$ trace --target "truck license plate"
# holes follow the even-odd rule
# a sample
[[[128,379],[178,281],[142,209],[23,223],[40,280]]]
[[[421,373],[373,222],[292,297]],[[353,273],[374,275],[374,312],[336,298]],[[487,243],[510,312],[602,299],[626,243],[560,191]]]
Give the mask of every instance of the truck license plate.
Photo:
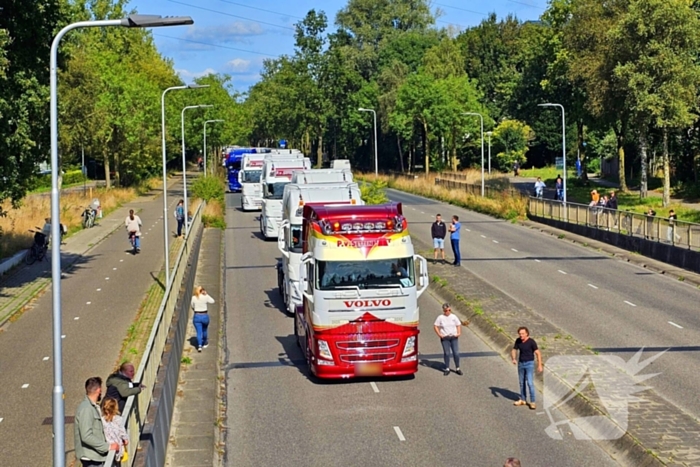
[[[383,367],[381,363],[359,363],[355,365],[355,376],[374,376],[382,374]]]

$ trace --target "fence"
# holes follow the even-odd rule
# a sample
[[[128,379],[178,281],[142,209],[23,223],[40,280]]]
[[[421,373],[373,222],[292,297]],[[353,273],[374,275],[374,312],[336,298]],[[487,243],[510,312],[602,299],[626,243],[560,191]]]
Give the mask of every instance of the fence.
[[[142,383],[145,387],[139,395],[129,397],[122,415],[126,421],[126,426],[129,437],[129,460],[121,465],[133,466],[137,461],[139,465],[163,465],[165,461],[152,463],[136,450],[147,423],[151,424],[152,420],[146,419],[154,399],[163,400],[163,396],[174,396],[175,387],[173,387],[172,375],[165,375],[169,381],[163,381],[164,376],[160,370],[166,344],[170,344],[168,338],[171,333],[171,324],[177,310],[188,309],[186,301],[180,296],[183,288],[183,280],[188,269],[188,261],[196,261],[203,228],[201,216],[206,203],[202,202],[193,217],[189,233],[179,250],[171,276],[171,284],[166,290],[153,325],[144,355],[133,380]],[[170,416],[172,412],[172,400],[170,402],[165,433],[150,434],[150,437],[159,436],[158,445],[163,448],[162,456],[164,460],[164,450],[168,443]],[[111,466],[114,462],[114,451],[110,453],[104,465]],[[176,369],[179,370],[179,358],[182,348],[182,341],[179,346]],[[173,385],[177,384],[178,372],[170,371],[175,374]],[[190,274],[188,283],[194,281],[194,274]],[[180,297],[180,308],[176,306]],[[188,292],[192,287],[186,287]],[[166,399],[163,404],[169,404]],[[186,323],[186,319],[179,319]]]
[[[528,208],[530,214],[537,217],[562,221],[570,224],[583,225],[593,228],[630,236],[651,241],[665,243],[682,248],[693,249],[700,249],[700,224],[681,221],[674,221],[660,217],[644,215],[627,211],[622,211],[607,209],[603,207],[586,205],[568,202],[564,205],[560,201],[530,197]]]
[[[481,185],[472,184],[448,178],[436,177],[435,180],[435,184],[441,186],[451,189],[456,189],[464,191],[475,196],[481,196]],[[504,189],[500,187],[496,187],[485,185],[484,188],[484,196],[488,198],[497,198],[506,194],[516,197],[522,196],[522,192],[512,187]],[[449,177],[456,176],[460,176],[466,179],[466,176],[462,174],[456,174],[448,173],[441,175],[446,175]]]

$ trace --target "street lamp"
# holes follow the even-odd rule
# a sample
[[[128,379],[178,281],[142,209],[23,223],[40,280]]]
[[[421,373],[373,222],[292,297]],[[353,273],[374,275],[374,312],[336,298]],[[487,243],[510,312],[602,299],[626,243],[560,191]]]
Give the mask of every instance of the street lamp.
[[[64,389],[62,383],[62,367],[61,322],[62,318],[61,305],[60,208],[60,195],[58,187],[59,170],[58,147],[57,70],[58,47],[61,40],[69,31],[80,28],[121,26],[126,27],[151,27],[189,25],[195,22],[189,17],[163,17],[155,15],[131,15],[126,18],[110,20],[82,21],[67,25],[57,33],[52,42],[50,53],[50,150],[51,172],[51,234],[52,250],[51,254],[52,274],[53,341],[54,375],[53,400],[53,467],[61,467],[65,466],[65,430]]]
[[[563,105],[555,103],[546,103],[542,104],[538,104],[538,106],[545,107],[560,107],[562,114],[562,154],[563,168],[562,166],[563,174],[563,203],[566,204],[567,200],[567,188],[566,155],[566,145],[565,122],[565,110]]]
[[[491,138],[493,131],[489,131],[485,133],[488,137],[488,171],[489,177],[491,174]]]
[[[187,106],[182,109],[181,116],[181,127],[182,149],[183,182],[184,187],[184,197],[185,223],[185,228],[186,236],[190,235],[189,234],[189,222],[188,199],[187,189],[186,166],[185,140],[184,114],[187,109],[204,108],[210,108],[214,105],[195,105],[191,106]]]
[[[203,149],[204,173],[205,177],[207,174],[207,153],[206,136],[207,138],[206,127],[207,123],[221,122],[225,121],[221,119],[217,119],[215,120],[208,120],[204,122],[204,128]]]
[[[163,221],[164,245],[165,267],[166,290],[170,283],[169,251],[168,209],[167,192],[167,161],[166,157],[165,108],[165,96],[168,91],[174,90],[189,89],[208,88],[210,85],[202,85],[194,84],[170,87],[163,91],[161,99],[162,127],[162,156],[163,196]]]
[[[481,186],[481,196],[484,197],[485,187],[484,164],[484,137],[483,122],[483,118],[482,114],[473,112],[464,112],[463,115],[473,116],[477,116],[480,118],[481,126]]]
[[[377,137],[377,130],[376,111],[372,109],[358,108],[358,111],[365,112],[372,112],[374,119],[374,142],[375,164],[375,176],[379,175],[378,174],[378,161],[377,148],[378,144]]]

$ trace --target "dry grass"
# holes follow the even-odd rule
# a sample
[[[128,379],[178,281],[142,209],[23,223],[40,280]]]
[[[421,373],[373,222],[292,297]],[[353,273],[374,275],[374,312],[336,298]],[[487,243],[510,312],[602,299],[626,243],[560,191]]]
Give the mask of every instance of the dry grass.
[[[504,219],[524,218],[526,214],[527,200],[519,196],[512,196],[506,193],[497,195],[492,198],[484,198],[457,190],[435,185],[434,176],[420,176],[414,179],[399,177],[379,176],[378,178],[387,182],[389,187],[438,200]],[[507,179],[500,174],[489,179],[489,185],[500,188],[505,178],[505,187],[509,186]],[[468,183],[480,182],[481,178],[480,171],[466,171],[467,177],[471,177],[464,181]],[[372,181],[376,179],[373,175],[363,175],[362,178],[368,181]]]
[[[4,203],[2,208],[7,211],[7,216],[0,218],[0,257],[7,257],[31,245],[33,234],[28,230],[43,227],[45,218],[50,216],[50,195],[33,195],[24,199],[21,206],[14,210],[9,202]],[[80,192],[70,192],[61,196],[61,222],[66,224],[70,233],[81,229],[81,214],[94,197],[99,198],[104,216],[126,202],[134,199],[137,195],[136,189],[130,188],[121,188],[119,189],[92,189],[92,198],[89,193],[85,196]]]
[[[203,216],[216,217],[224,217],[224,209],[222,204],[214,201],[207,203],[203,212]]]

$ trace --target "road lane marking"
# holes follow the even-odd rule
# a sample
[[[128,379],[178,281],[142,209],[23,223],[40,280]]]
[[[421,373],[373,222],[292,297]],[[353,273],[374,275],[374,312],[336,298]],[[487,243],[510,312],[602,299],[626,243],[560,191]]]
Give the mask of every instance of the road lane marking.
[[[120,262],[123,262],[125,260],[121,259]],[[128,252],[127,253],[128,255]]]
[[[562,270],[558,270],[558,272],[565,275],[567,274],[566,272]]]
[[[74,316],[74,320],[79,320],[80,318],[76,316],[75,318]]]
[[[91,303],[91,301],[86,302],[87,305],[90,305]]]
[[[0,423],[5,419],[0,417]]]
[[[472,230],[468,229],[465,228],[466,231],[471,232],[471,231]]]
[[[587,284],[588,286],[594,289],[598,289],[598,287],[592,284]]]
[[[98,292],[102,290],[101,288],[97,288],[96,291],[98,291]]]
[[[63,340],[66,336],[67,335],[61,335],[61,337]]]
[[[668,321],[668,323],[680,329],[683,329],[683,327],[671,321]]]
[[[633,307],[637,307],[636,306],[635,304],[625,300],[624,303],[625,303]]]
[[[517,252],[518,252],[518,250],[514,248],[511,248],[512,251]]]
[[[116,266],[115,268],[114,266],[113,270],[117,270]]]
[[[534,261],[540,263],[541,261],[537,259],[534,259]]]
[[[47,356],[43,358],[43,361],[47,361],[51,358]]]
[[[375,393],[379,393],[379,388],[377,386],[375,382],[370,382],[370,384],[372,388]]]
[[[24,389],[28,388],[30,386],[28,385],[30,384],[27,383],[23,384],[21,388]]]
[[[419,211],[423,214],[425,214],[425,212],[423,211]]]
[[[401,430],[398,426],[393,426],[394,430],[396,433],[400,441],[406,441],[406,439],[403,434]]]
[[[109,280],[109,277],[106,277],[105,280]]]
[[[498,244],[499,242],[495,240],[491,240],[494,241],[492,242]]]
[[[482,238],[486,238],[486,236],[482,235],[481,236]]]

